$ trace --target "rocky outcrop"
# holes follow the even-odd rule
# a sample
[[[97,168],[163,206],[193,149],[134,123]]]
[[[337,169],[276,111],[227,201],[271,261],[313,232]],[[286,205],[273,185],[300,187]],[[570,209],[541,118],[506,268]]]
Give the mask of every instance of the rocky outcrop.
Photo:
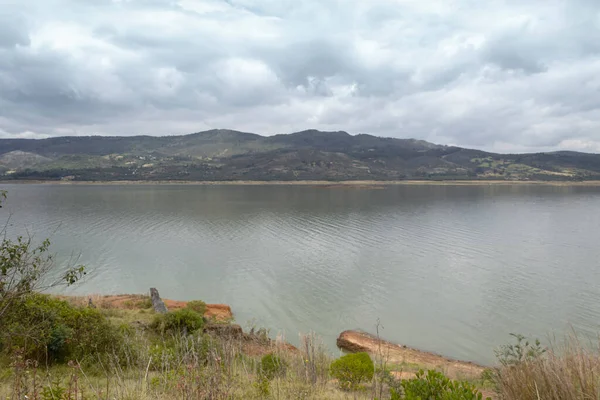
[[[160,297],[157,289],[155,288],[151,288],[150,291],[150,295],[152,303],[153,308],[155,312],[163,314],[168,312],[166,305],[164,303]]]
[[[371,344],[374,344],[369,341],[367,344],[366,337],[361,336],[364,334],[354,331],[343,331],[339,336],[336,341],[337,347],[343,350],[351,353],[364,352],[369,353],[375,351]]]
[[[406,346],[393,343],[364,332],[348,330],[341,333],[337,339],[337,346],[341,349],[348,352],[367,352],[376,358],[378,357],[383,358],[390,364],[415,364],[424,369],[435,369],[443,372],[452,379],[478,378],[485,369],[483,366],[470,362],[455,360],[433,353],[410,348]]]

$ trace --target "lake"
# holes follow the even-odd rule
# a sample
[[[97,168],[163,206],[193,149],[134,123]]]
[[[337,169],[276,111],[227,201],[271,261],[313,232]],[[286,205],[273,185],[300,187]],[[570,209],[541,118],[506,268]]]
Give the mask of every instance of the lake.
[[[273,336],[282,331],[291,343],[298,343],[298,332],[316,331],[333,353],[337,336],[342,330],[359,328],[373,332],[378,319],[383,327],[380,334],[389,340],[460,359],[492,364],[494,347],[509,342],[511,332],[546,338],[554,333],[559,337],[572,329],[589,338],[600,332],[600,187],[513,185],[452,186],[422,185],[391,186],[381,189],[291,186],[109,185],[2,185],[10,194],[2,213],[10,219],[9,233],[31,231],[38,240],[50,236],[53,250],[61,261],[76,257],[92,271],[90,278],[70,292],[85,294],[143,293],[156,286],[163,297],[182,300],[199,299],[231,305],[238,324],[270,328]]]

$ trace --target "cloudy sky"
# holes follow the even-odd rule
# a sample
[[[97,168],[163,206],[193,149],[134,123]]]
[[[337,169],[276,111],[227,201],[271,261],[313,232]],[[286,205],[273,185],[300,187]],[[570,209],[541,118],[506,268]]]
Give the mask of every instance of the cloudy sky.
[[[600,152],[600,0],[37,0],[0,0],[0,137],[44,137],[64,135],[87,135],[184,134],[212,128],[229,128],[269,135],[311,128],[398,137],[413,137],[436,142],[500,151],[532,151],[565,149]]]

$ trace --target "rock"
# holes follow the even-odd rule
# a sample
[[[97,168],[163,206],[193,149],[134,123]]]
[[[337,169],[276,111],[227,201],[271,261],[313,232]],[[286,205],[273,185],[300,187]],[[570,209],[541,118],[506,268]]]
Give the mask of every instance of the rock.
[[[160,297],[157,289],[155,288],[151,288],[150,290],[150,294],[153,308],[155,312],[163,314],[168,312],[167,308],[164,303]]]
[[[244,337],[243,331],[240,325],[234,324],[208,324],[203,329],[204,333],[208,333],[223,339],[240,339]]]
[[[357,332],[351,331],[343,331],[339,336],[336,341],[337,347],[345,351],[353,353],[360,352],[370,352],[374,349],[370,346],[366,346],[361,340],[357,340]]]

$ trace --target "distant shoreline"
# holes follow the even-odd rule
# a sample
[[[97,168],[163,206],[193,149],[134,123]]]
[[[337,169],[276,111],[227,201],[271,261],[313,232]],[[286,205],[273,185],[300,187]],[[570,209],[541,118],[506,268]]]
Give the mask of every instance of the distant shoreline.
[[[174,180],[152,181],[62,181],[40,180],[10,180],[6,181],[0,181],[0,184],[39,184],[62,185],[193,185],[216,186],[307,186],[334,187],[381,187],[390,186],[413,185],[456,186],[482,186],[499,185],[503,186],[518,185],[561,186],[600,186],[600,180],[586,181],[518,181],[496,180],[453,180],[441,181],[419,180],[384,181],[365,180],[349,181],[331,181],[315,180],[293,181],[258,181],[248,180],[226,181],[178,181]]]

